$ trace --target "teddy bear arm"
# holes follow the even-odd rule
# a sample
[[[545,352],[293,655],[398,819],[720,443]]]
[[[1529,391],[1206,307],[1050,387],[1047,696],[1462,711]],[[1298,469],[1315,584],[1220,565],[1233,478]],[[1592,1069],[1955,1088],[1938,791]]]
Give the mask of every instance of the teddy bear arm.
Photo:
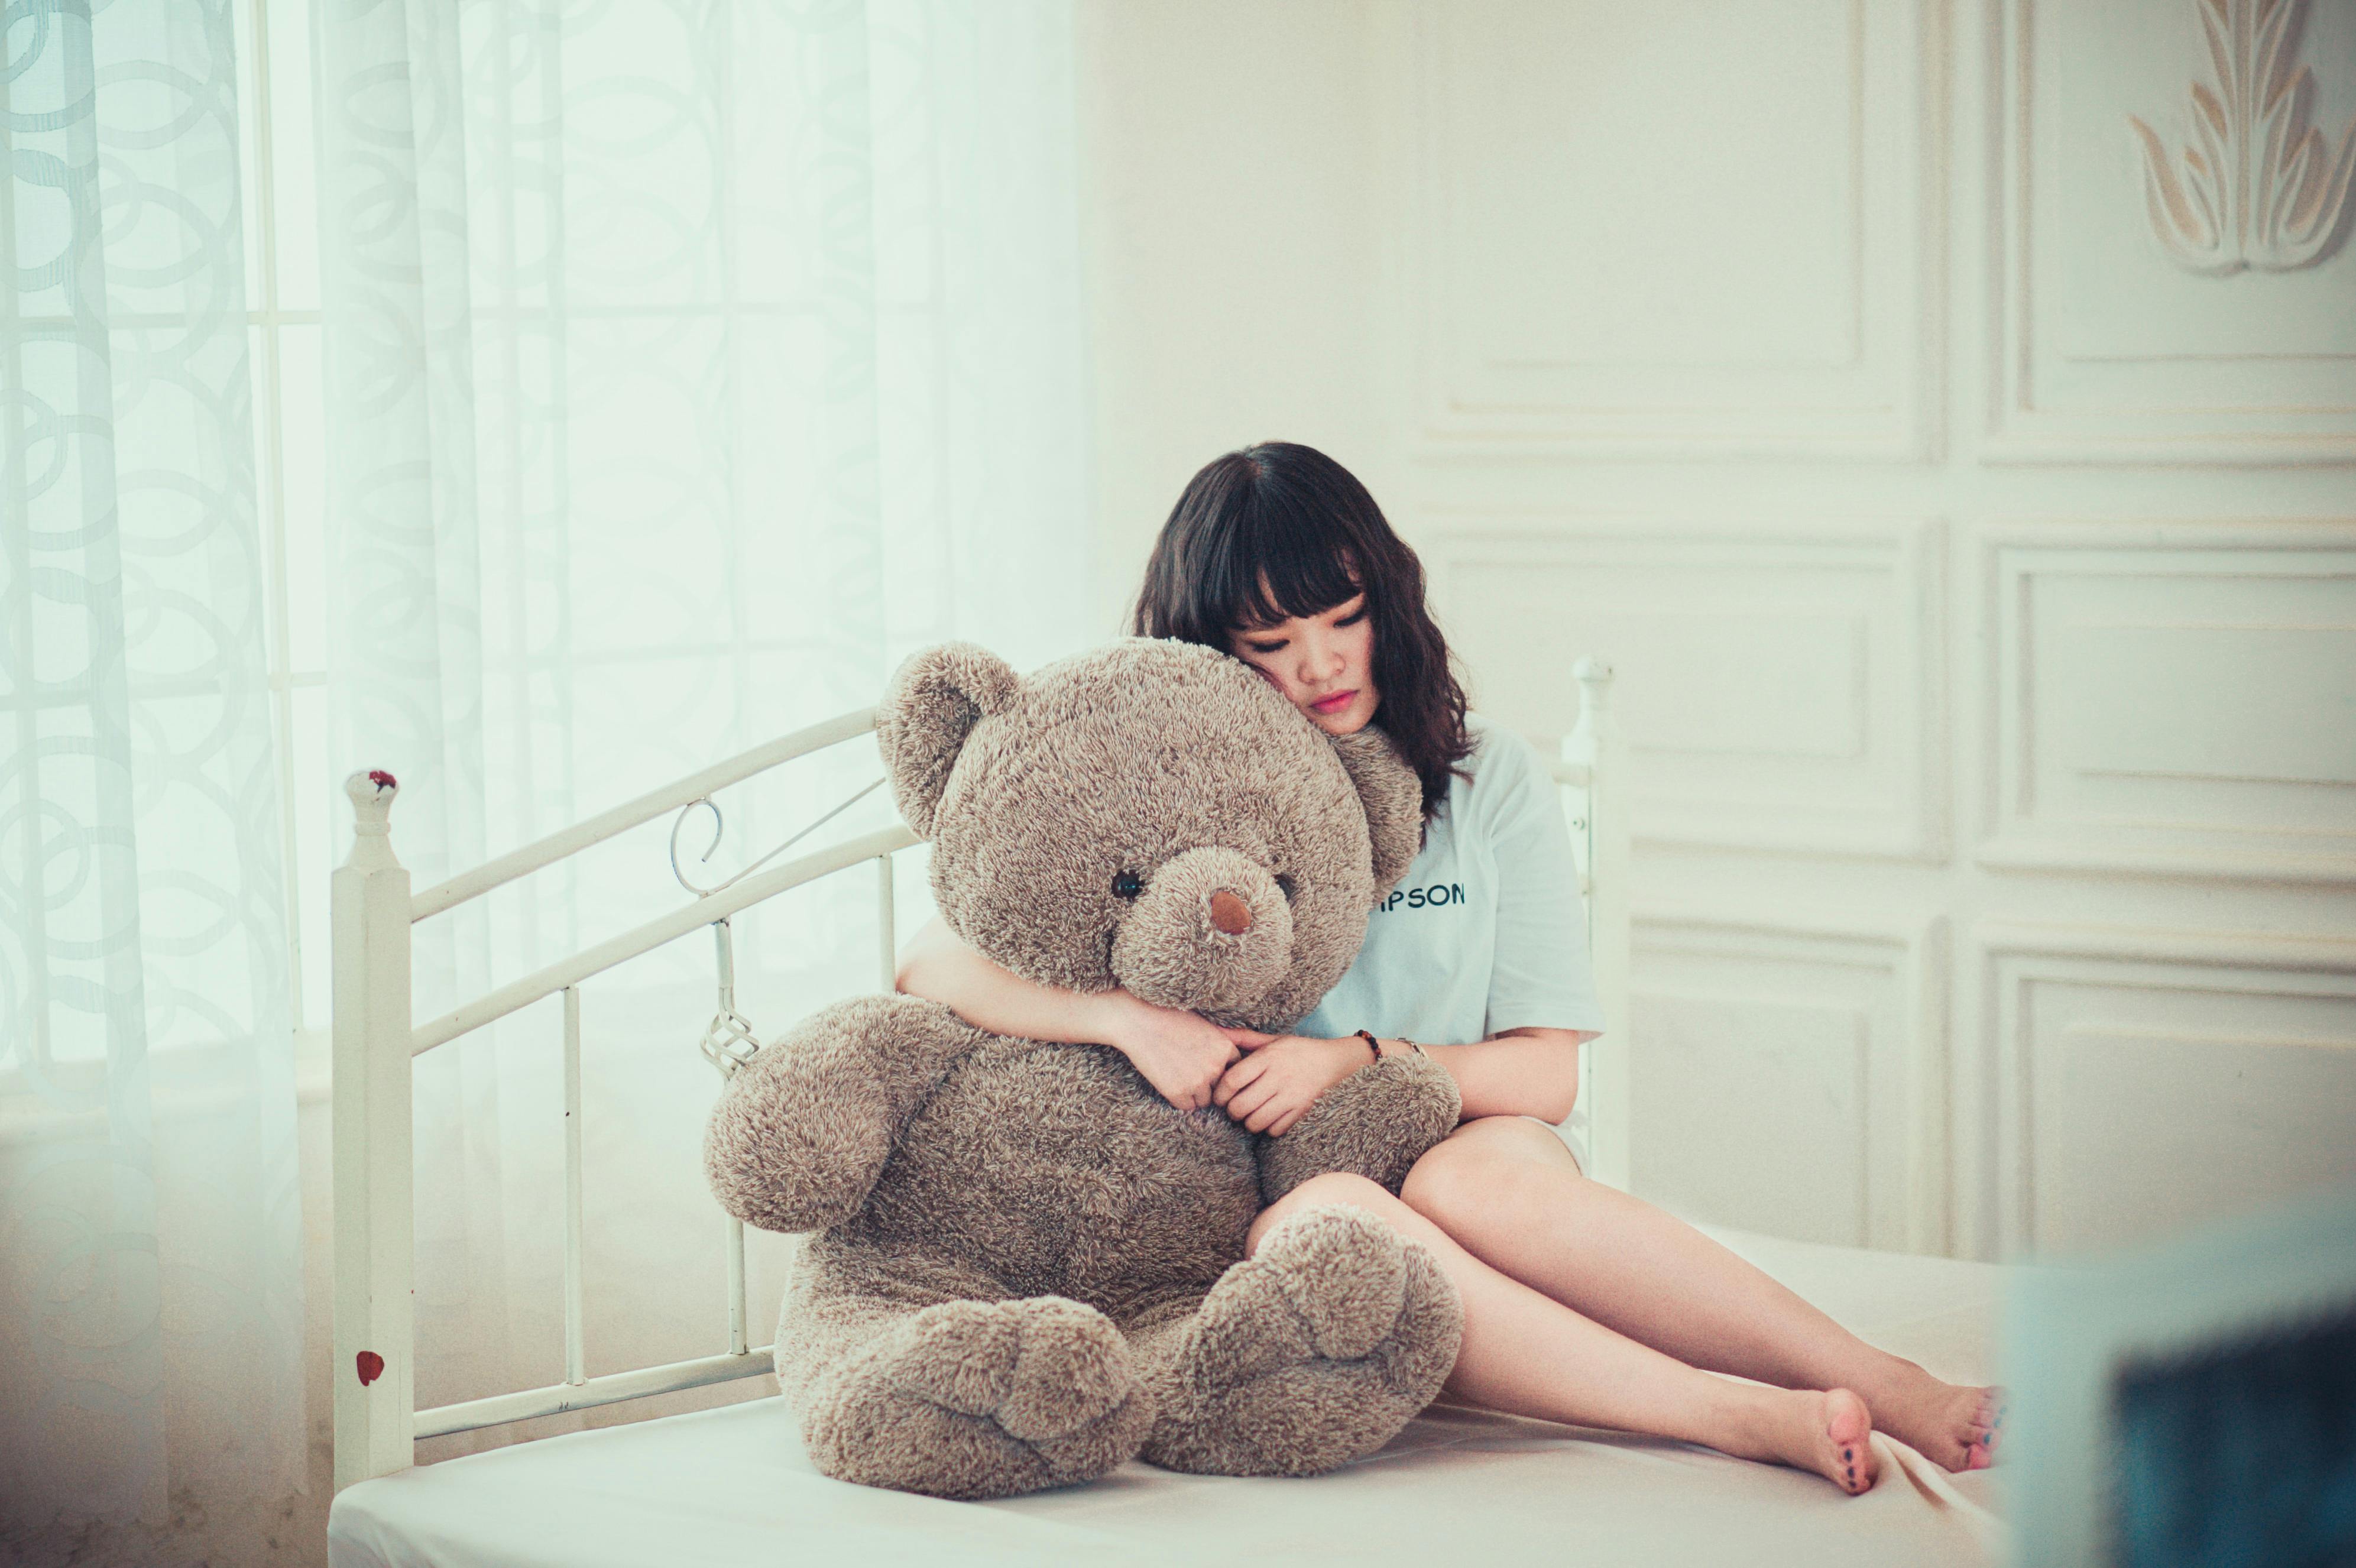
[[[819,1230],[856,1214],[889,1157],[901,1128],[980,1038],[979,1033],[938,1004],[894,995],[857,998],[826,1008],[761,1050],[730,1078],[706,1128],[705,1167],[715,1197],[726,1212],[756,1228],[783,1232]]]
[[[1397,1194],[1413,1163],[1457,1127],[1462,1103],[1453,1078],[1435,1061],[1418,1053],[1370,1063],[1324,1093],[1293,1127],[1280,1137],[1261,1139],[1258,1147],[1262,1200],[1271,1204],[1311,1177],[1331,1172],[1347,1172],[1367,1177]]]

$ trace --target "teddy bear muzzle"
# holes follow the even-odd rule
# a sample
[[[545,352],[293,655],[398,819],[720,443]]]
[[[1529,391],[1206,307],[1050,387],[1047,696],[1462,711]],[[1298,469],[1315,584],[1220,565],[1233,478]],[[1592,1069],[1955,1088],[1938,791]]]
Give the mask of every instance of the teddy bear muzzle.
[[[1112,950],[1113,974],[1130,993],[1159,1005],[1219,1011],[1245,1008],[1263,996],[1286,974],[1291,961],[1293,931],[1290,905],[1269,872],[1254,859],[1229,848],[1207,847],[1187,851],[1163,865],[1131,907],[1119,930]]]

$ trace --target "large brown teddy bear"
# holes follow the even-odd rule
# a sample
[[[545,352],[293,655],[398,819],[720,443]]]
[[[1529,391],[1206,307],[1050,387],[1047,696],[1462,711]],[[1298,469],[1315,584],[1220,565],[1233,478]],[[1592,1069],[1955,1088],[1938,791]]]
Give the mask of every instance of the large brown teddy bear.
[[[1427,1253],[1354,1208],[1312,1208],[1277,1228],[1246,1261],[1246,1232],[1262,1206],[1317,1173],[1349,1170],[1390,1186],[1458,1121],[1451,1078],[1422,1057],[1388,1058],[1344,1079],[1280,1139],[1249,1133],[1216,1109],[1173,1109],[1112,1048],[992,1036],[932,1003],[895,994],[835,1004],[762,1050],[728,1082],[707,1133],[706,1170],[724,1208],[752,1226],[812,1235],[796,1267],[776,1328],[776,1371],[819,1469],[847,1480],[958,1498],[1000,1497],[1092,1478],[1135,1455],[1179,1470],[1237,1475],[1314,1474],[1373,1451],[1434,1397],[1454,1362],[1462,1322],[1455,1291]],[[1377,732],[1329,739],[1240,661],[1189,643],[1130,639],[1020,678],[991,653],[957,643],[916,654],[895,676],[877,728],[900,811],[934,846],[930,876],[943,918],[965,941],[1018,975],[1085,993],[1115,987],[1229,1025],[1280,1031],[1305,1014],[1352,962],[1370,911],[1418,851],[1418,779]]]

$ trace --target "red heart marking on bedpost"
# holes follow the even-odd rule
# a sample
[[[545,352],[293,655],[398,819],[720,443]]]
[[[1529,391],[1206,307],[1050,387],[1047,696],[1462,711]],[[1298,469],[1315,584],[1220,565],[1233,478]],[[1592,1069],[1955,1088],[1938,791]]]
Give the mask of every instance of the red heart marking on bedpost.
[[[385,1366],[383,1359],[377,1353],[371,1350],[362,1350],[357,1354],[357,1370],[359,1381],[364,1386],[370,1384],[383,1372]]]

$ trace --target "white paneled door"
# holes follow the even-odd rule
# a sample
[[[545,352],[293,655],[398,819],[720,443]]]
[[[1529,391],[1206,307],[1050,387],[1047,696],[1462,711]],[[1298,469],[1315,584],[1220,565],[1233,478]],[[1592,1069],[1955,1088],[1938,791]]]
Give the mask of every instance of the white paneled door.
[[[1987,1256],[2101,1248],[2158,1236],[2356,1175],[2356,0],[1390,0],[1376,30],[1388,387],[1401,493],[1384,499],[1422,551],[1482,708],[1548,741],[1576,705],[1570,660],[1593,650],[1618,660],[1636,779],[1635,1185],[1691,1215],[1826,1240]]]

